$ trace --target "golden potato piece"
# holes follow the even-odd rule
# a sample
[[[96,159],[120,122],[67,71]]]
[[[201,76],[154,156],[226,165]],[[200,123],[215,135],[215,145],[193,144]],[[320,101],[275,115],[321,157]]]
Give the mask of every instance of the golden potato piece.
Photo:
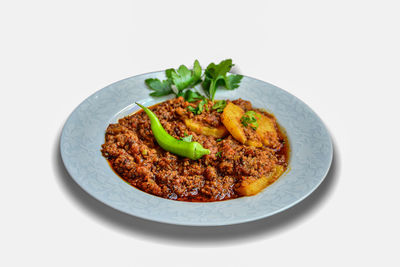
[[[278,147],[280,143],[279,142],[278,133],[276,129],[276,121],[272,118],[266,116],[258,112],[257,113],[257,122],[258,126],[256,130],[257,138],[249,140],[248,139],[245,134],[243,126],[241,122],[241,117],[245,114],[242,108],[230,102],[225,108],[221,116],[221,120],[227,129],[232,135],[235,139],[244,144],[255,147],[262,147],[263,145],[274,148]]]
[[[191,119],[185,119],[184,121],[187,127],[191,130],[198,134],[202,134],[208,136],[212,136],[216,138],[221,138],[227,135],[228,135],[228,133],[227,129],[223,126],[222,125],[218,127],[209,127],[202,124],[201,123]]]
[[[247,140],[245,144],[250,146],[257,147],[262,147],[263,145],[263,143],[258,140]]]
[[[276,130],[276,124],[275,120],[259,113],[256,114],[261,115],[257,118],[258,124],[258,126],[256,130],[257,135],[260,137],[262,143],[267,146],[271,147],[275,147],[280,144],[279,143],[278,134]]]
[[[235,190],[241,195],[244,196],[249,196],[257,194],[269,185],[273,183],[284,171],[284,170],[283,166],[279,165],[275,165],[273,169],[270,174],[266,176],[262,176],[262,177],[256,180],[248,181],[244,180],[240,186],[240,187]]]
[[[247,139],[241,124],[241,118],[244,114],[244,112],[242,108],[230,102],[229,102],[224,109],[222,114],[221,117],[222,122],[234,138],[243,144],[246,143]]]

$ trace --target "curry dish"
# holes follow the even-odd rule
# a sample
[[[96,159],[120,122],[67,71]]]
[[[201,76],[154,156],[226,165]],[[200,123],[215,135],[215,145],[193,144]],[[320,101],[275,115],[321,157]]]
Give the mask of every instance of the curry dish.
[[[253,108],[250,102],[240,99],[232,101],[226,100],[225,104],[223,109],[213,109],[214,103],[209,100],[205,104],[201,114],[194,114],[189,107],[195,108],[198,103],[190,103],[185,101],[183,97],[178,97],[150,107],[151,111],[155,114],[168,134],[180,140],[190,137],[191,141],[195,141],[201,144],[210,153],[196,160],[178,156],[161,148],[153,135],[149,118],[142,110],[121,119],[117,123],[108,125],[105,136],[105,142],[102,146],[102,153],[107,159],[111,167],[124,181],[143,191],[161,197],[174,200],[204,202],[226,200],[256,194],[275,181],[287,169],[289,157],[289,142],[277,123],[274,116],[262,110]],[[247,123],[243,118],[250,112],[255,115],[257,123],[251,120]]]

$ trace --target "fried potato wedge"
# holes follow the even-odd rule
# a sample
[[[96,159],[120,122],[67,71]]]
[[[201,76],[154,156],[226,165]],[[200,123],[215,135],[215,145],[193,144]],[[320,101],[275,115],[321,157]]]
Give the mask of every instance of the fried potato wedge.
[[[243,144],[245,144],[247,140],[246,136],[242,127],[241,121],[240,121],[242,116],[244,115],[244,110],[240,107],[230,102],[229,102],[224,109],[222,114],[221,117],[222,122],[234,138]]]
[[[259,113],[256,113],[260,116],[257,118],[258,124],[258,126],[256,130],[257,135],[260,137],[261,141],[265,146],[271,147],[275,147],[280,144],[279,143],[278,134],[276,128],[276,122],[275,120],[264,115]]]
[[[240,195],[245,196],[249,196],[257,194],[269,185],[273,183],[284,171],[284,170],[283,166],[279,165],[275,165],[272,171],[269,175],[260,177],[260,178],[256,180],[248,181],[244,180],[240,186],[236,190]]]
[[[218,127],[210,127],[203,125],[203,124],[192,119],[185,119],[184,121],[187,127],[192,131],[198,134],[202,134],[208,136],[212,136],[216,138],[220,138],[224,137],[229,134],[228,130],[222,125]]]
[[[257,137],[251,140],[246,137],[241,119],[244,114],[244,110],[240,107],[230,102],[225,108],[221,116],[222,122],[234,138],[243,144],[255,147],[262,147],[263,145],[274,148],[278,147],[280,144],[277,130],[276,121],[272,118],[266,116],[258,112],[257,113],[257,120],[258,126],[256,130]]]

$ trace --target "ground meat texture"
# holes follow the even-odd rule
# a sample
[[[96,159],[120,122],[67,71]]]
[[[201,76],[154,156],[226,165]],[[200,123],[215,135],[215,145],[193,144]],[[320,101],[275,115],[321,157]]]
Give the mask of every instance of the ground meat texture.
[[[208,110],[204,109],[203,114],[195,115],[186,108],[191,105],[196,107],[196,103],[189,103],[180,97],[156,105],[150,108],[159,119],[165,130],[171,135],[178,139],[187,135],[193,135],[193,140],[198,142],[212,152],[196,161],[181,157],[164,150],[158,145],[152,133],[148,116],[142,111],[120,119],[117,123],[109,125],[106,131],[105,140],[101,150],[103,155],[109,162],[113,170],[123,179],[138,189],[157,196],[173,200],[204,202],[226,200],[241,197],[234,189],[245,179],[255,180],[269,173],[276,163],[287,167],[288,155],[288,147],[286,137],[280,132],[280,139],[282,144],[279,149],[271,149],[267,147],[253,147],[241,144],[230,135],[221,140],[211,137],[197,134],[189,130],[184,123],[184,118],[190,118],[210,127],[217,127],[221,125],[220,113],[212,109],[213,102],[208,102]],[[253,110],[251,103],[241,99],[231,101],[245,110]]]

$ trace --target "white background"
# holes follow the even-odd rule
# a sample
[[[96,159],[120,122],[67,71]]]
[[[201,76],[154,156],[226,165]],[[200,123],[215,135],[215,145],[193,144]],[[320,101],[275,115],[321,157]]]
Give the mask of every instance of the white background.
[[[1,161],[0,203],[1,207],[0,266],[322,266],[399,266],[400,221],[398,216],[400,199],[399,151],[400,55],[400,10],[398,1],[183,1],[0,1],[0,11]],[[61,129],[72,110],[89,95],[111,83],[135,75],[191,63],[197,58],[204,65],[232,57],[239,73],[267,81],[287,90],[307,103],[325,121],[334,141],[334,161],[331,171],[319,189],[303,202],[281,214],[259,221],[235,226],[203,228],[181,227],[150,222],[122,214],[96,201],[79,188],[67,174],[61,162],[58,148]]]

